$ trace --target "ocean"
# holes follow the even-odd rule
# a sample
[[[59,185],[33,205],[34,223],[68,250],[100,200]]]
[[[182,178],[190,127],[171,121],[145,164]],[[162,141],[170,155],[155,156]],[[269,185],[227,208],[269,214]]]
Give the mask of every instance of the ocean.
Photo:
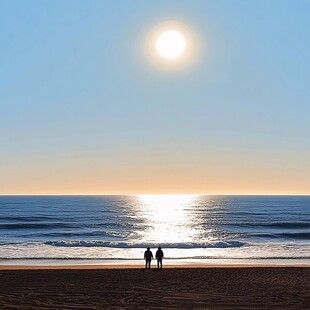
[[[165,263],[193,262],[206,263],[210,262],[243,263],[256,261],[260,262],[310,263],[310,196],[219,196],[197,195],[139,195],[137,196],[0,196],[0,264],[63,264],[67,262],[80,264],[131,263],[143,263],[143,253],[148,245],[154,253],[160,245],[165,253]]]

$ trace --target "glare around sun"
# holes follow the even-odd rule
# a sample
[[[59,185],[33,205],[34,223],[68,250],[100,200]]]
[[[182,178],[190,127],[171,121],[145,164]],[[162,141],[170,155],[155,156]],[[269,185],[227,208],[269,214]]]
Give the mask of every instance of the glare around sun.
[[[146,57],[155,68],[166,71],[173,71],[187,68],[197,60],[199,45],[198,38],[195,32],[186,24],[176,21],[167,21],[156,25],[149,29],[145,36],[145,40],[143,45],[145,54]]]
[[[186,48],[186,41],[184,37],[180,32],[173,30],[169,30],[164,32],[159,35],[156,41],[156,49],[160,56],[167,59],[172,60],[176,59],[177,58],[183,54]]]

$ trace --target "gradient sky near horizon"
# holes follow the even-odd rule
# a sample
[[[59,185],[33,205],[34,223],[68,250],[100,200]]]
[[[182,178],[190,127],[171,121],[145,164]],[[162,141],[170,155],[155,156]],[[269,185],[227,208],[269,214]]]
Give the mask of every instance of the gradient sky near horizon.
[[[193,1],[167,0],[145,1],[78,1],[0,0],[0,194],[140,194],[144,193],[267,194],[310,194],[310,2],[305,0],[241,1]],[[148,32],[158,24],[172,20],[182,22],[195,33],[200,43],[200,53],[195,63],[185,69],[168,72],[159,70],[146,59],[142,46]]]

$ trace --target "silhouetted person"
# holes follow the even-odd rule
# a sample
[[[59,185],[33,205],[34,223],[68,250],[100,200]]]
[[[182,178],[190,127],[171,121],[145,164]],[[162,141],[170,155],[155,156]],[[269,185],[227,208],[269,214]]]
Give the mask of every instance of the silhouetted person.
[[[157,260],[157,264],[158,268],[162,268],[162,260],[164,256],[164,254],[162,250],[161,251],[161,247],[158,247],[158,251],[157,249],[156,254],[155,256]]]
[[[146,263],[146,267],[144,268],[148,269],[149,268],[150,270],[151,266],[151,261],[153,257],[153,253],[151,252],[149,247],[148,247],[144,254],[144,256]]]

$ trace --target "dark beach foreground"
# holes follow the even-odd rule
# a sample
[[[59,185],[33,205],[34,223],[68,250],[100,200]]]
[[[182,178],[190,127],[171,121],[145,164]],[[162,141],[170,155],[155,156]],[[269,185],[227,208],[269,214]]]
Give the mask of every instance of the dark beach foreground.
[[[298,267],[255,267],[229,268],[168,268],[158,272],[154,269],[146,271],[139,269],[79,269],[9,270],[0,270],[0,309],[310,309],[310,268]]]

